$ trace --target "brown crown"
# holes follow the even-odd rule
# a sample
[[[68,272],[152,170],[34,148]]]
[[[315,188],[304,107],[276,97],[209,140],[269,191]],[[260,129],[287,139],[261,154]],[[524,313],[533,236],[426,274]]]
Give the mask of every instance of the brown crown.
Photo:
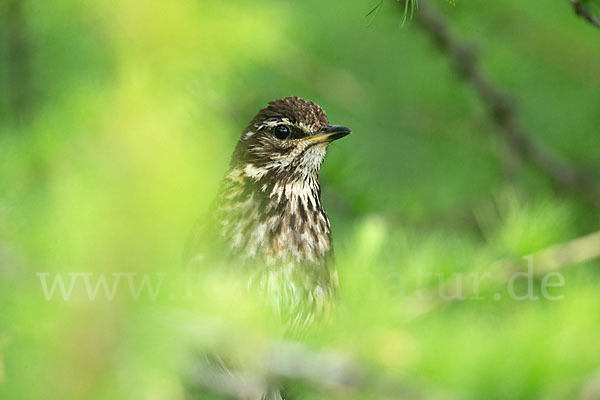
[[[317,129],[329,123],[327,116],[321,107],[313,102],[305,100],[299,97],[294,96],[292,97],[287,97],[269,102],[267,107],[260,110],[249,125],[248,128],[254,127],[271,118],[287,118],[293,123],[301,123]]]

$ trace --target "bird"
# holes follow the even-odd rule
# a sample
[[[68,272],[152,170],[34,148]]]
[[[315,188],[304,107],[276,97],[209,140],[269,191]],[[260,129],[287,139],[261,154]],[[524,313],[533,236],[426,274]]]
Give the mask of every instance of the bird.
[[[206,246],[201,244],[209,235],[221,255],[225,254],[231,269],[248,273],[248,289],[257,293],[275,308],[287,332],[298,332],[331,314],[339,289],[339,279],[335,263],[330,221],[321,201],[320,169],[331,143],[350,134],[351,130],[344,126],[332,125],[323,109],[314,102],[293,96],[271,101],[257,113],[243,131],[233,152],[229,166],[208,217],[204,218],[191,236],[186,251],[188,263],[206,262]],[[279,399],[283,396],[275,390],[263,395],[263,399]]]

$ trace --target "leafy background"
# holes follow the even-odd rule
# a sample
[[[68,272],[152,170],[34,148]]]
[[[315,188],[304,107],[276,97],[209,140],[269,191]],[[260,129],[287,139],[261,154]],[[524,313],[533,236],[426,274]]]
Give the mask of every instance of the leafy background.
[[[0,4],[0,306],[0,397],[15,399],[172,399],[184,397],[180,368],[192,347],[221,346],[252,360],[256,350],[278,337],[268,317],[259,308],[228,296],[236,287],[221,288],[224,294],[190,302],[182,297],[180,253],[191,226],[213,199],[237,138],[254,113],[269,100],[289,95],[306,97],[322,105],[333,122],[353,128],[353,135],[333,145],[321,172],[323,201],[331,217],[344,301],[332,323],[308,334],[304,340],[310,349],[335,349],[379,376],[403,382],[424,393],[424,398],[547,399],[599,398],[600,326],[599,262],[592,260],[562,269],[566,286],[554,289],[564,300],[515,301],[507,298],[505,285],[489,282],[481,287],[485,300],[460,301],[421,313],[409,299],[422,287],[433,288],[456,273],[487,272],[496,260],[520,257],[598,230],[599,213],[578,194],[556,190],[546,176],[528,163],[515,162],[482,102],[413,20],[403,21],[402,6],[385,1],[373,20],[365,15],[377,4],[361,1],[137,1],[9,0]],[[476,46],[482,70],[514,98],[521,122],[531,136],[597,177],[600,172],[600,31],[576,16],[567,1],[539,2],[473,0],[452,5],[440,0],[430,4],[450,22],[452,33]],[[100,295],[92,302],[78,289],[68,302],[57,296],[45,301],[39,274],[108,273],[168,274],[156,300],[144,295],[135,302],[123,286],[112,301]],[[378,398],[376,392],[345,393],[306,385],[305,398]]]

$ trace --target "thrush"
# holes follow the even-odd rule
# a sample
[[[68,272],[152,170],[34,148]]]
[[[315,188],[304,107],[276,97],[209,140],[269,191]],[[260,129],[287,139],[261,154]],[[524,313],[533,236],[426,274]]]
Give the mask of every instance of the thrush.
[[[333,247],[330,223],[322,203],[319,172],[330,143],[351,133],[348,128],[331,124],[322,108],[313,102],[296,97],[288,97],[270,102],[260,110],[244,130],[234,150],[228,169],[209,218],[192,238],[188,257],[193,261],[206,258],[197,251],[197,243],[207,232],[215,238],[219,248],[224,249],[232,269],[244,270],[249,275],[249,286],[276,307],[284,323],[290,330],[297,331],[308,326],[331,309],[339,286],[337,271],[333,259]],[[281,398],[271,394],[269,398]]]

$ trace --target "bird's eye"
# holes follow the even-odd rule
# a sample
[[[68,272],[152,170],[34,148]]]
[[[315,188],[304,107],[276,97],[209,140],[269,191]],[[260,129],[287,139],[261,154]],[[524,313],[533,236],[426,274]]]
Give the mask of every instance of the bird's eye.
[[[284,125],[277,125],[274,130],[274,134],[278,139],[282,140],[287,138],[290,134],[290,129],[288,126]]]

